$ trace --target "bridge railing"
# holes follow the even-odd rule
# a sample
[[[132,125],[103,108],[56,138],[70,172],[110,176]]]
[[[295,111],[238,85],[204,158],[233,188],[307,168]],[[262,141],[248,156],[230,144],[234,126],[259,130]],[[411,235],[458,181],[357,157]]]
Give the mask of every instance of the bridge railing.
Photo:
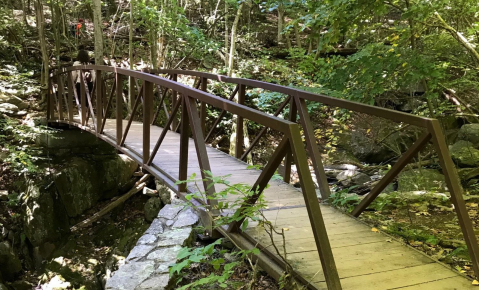
[[[330,191],[323,166],[320,151],[315,137],[314,131],[306,105],[306,101],[319,103],[333,107],[337,107],[386,119],[394,122],[412,125],[422,128],[423,132],[417,139],[402,155],[387,173],[352,211],[353,216],[358,217],[399,174],[428,143],[432,142],[439,159],[451,197],[451,201],[454,206],[468,249],[476,276],[479,276],[479,248],[471,220],[468,214],[463,197],[463,190],[454,164],[450,156],[443,132],[438,120],[415,115],[328,96],[304,91],[299,89],[254,80],[230,77],[208,73],[193,71],[160,69],[162,70],[147,70],[153,74],[165,74],[170,76],[172,80],[177,80],[179,75],[193,76],[197,78],[196,87],[201,87],[202,91],[207,91],[208,81],[214,81],[235,84],[236,88],[227,100],[232,101],[237,93],[236,103],[244,105],[246,88],[252,89],[259,88],[268,91],[281,93],[287,96],[272,117],[278,117],[289,105],[289,121],[294,122],[298,121],[303,130],[307,150],[312,161],[319,188],[323,198],[329,198]],[[242,150],[244,144],[242,128],[243,120],[240,116],[237,121],[236,157],[244,160],[266,131],[267,127],[263,128],[244,152]],[[291,168],[292,156],[286,152],[284,180],[289,183]],[[225,111],[223,110],[204,139],[208,140],[216,126],[225,115]],[[202,114],[201,124],[204,131],[206,114]],[[202,104],[202,111],[206,111],[205,104]]]
[[[170,79],[159,77],[148,73],[106,66],[89,65],[65,68],[50,77],[47,113],[47,118],[50,123],[57,122],[79,127],[110,143],[119,150],[128,154],[144,168],[159,178],[155,173],[162,170],[155,164],[163,161],[154,159],[169,130],[180,132],[179,156],[179,172],[178,180],[186,180],[188,176],[188,157],[189,137],[193,137],[197,157],[203,180],[203,186],[207,195],[211,196],[216,190],[211,180],[207,178],[205,171],[211,171],[204,135],[205,129],[206,105],[231,113],[241,120],[246,119],[281,133],[283,138],[251,189],[254,194],[237,210],[241,212],[250,204],[254,204],[258,199],[284,158],[289,154],[297,166],[300,183],[326,281],[329,289],[341,289],[339,278],[315,190],[298,124],[262,112],[206,92],[206,81],[203,82],[202,91],[177,82],[177,77],[173,74]],[[127,137],[136,114],[141,108],[142,123],[142,152],[133,152],[128,150]],[[151,151],[151,140],[150,128],[164,105],[167,90],[171,92],[172,100],[165,112],[167,119],[155,145]],[[137,87],[137,96],[127,109],[123,98],[124,90],[124,83],[127,78]],[[219,230],[226,235],[231,235],[240,231],[241,220],[232,223],[226,228]],[[115,120],[115,132],[112,136],[105,133],[105,125],[109,119]],[[85,75],[93,70],[95,74],[94,88],[89,88]],[[217,200],[196,200],[214,211]],[[188,190],[186,183],[177,187],[178,194],[183,197]],[[245,85],[240,85],[238,89],[240,96],[244,96]],[[79,83],[74,83],[73,74],[80,74]],[[124,127],[125,112],[128,112],[126,126]],[[155,112],[154,99],[159,99]],[[174,182],[177,178],[164,174],[170,178]],[[196,103],[200,102],[200,112]],[[180,117],[176,126],[178,113]]]

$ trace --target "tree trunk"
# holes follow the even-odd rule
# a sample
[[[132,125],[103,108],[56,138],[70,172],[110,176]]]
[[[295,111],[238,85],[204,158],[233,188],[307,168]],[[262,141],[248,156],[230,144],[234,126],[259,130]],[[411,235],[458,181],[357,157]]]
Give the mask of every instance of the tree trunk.
[[[132,70],[134,69],[133,52],[133,27],[134,21],[133,16],[134,4],[134,0],[130,0],[129,29],[129,59],[130,69]],[[134,81],[132,77],[129,77],[128,80],[129,93],[128,96],[128,103],[127,107],[128,109],[128,113],[129,115],[131,111],[133,106],[134,92]]]
[[[94,52],[95,50],[95,64],[98,65],[103,65],[103,42],[102,19],[101,4],[101,0],[93,0],[93,4],[94,26],[94,31],[95,47]]]
[[[302,48],[300,36],[299,28],[297,23],[294,24],[294,29],[295,33],[296,41],[298,48]]]
[[[228,61],[229,61],[228,53],[227,53],[229,45],[228,42],[229,38],[228,29],[229,31],[228,22],[228,9],[227,0],[225,0],[224,12],[225,14],[224,18],[225,20],[225,66],[228,67],[229,65]]]
[[[228,76],[232,76],[233,69],[234,63],[234,59],[236,40],[236,35],[238,23],[241,16],[242,9],[244,4],[243,3],[245,2],[242,2],[239,7],[231,30],[231,43],[229,56],[228,71]]]
[[[46,100],[46,97],[48,92],[49,70],[49,58],[47,50],[47,46],[45,34],[45,25],[43,9],[43,4],[41,0],[36,0],[34,3],[35,7],[37,27],[42,57],[43,68],[41,76],[41,101],[43,104]]]
[[[277,36],[278,44],[282,41],[283,37],[282,33],[284,24],[284,8],[282,4],[281,3],[278,7],[278,34]]]

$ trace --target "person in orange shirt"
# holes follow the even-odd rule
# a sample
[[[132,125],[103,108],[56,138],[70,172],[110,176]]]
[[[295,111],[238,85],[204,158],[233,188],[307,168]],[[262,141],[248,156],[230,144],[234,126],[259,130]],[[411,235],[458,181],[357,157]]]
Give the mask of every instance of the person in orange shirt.
[[[78,23],[76,25],[72,25],[71,28],[71,34],[76,38],[81,38],[79,37],[83,36],[82,28],[83,26],[84,20],[80,18],[79,20],[78,18]]]

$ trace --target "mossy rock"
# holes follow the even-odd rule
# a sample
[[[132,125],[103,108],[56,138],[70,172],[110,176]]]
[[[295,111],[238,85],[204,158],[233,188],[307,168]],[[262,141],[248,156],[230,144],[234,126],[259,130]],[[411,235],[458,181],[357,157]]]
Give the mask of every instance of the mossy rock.
[[[474,148],[474,144],[468,141],[460,140],[450,147],[450,152],[451,156],[456,163],[460,167],[479,167],[479,150]]]
[[[479,124],[467,124],[463,126],[459,129],[458,136],[458,140],[462,140],[471,142],[472,143],[474,147],[479,149]]]
[[[63,235],[69,231],[68,217],[63,204],[58,194],[54,185],[50,182],[42,180],[27,180],[26,196],[22,207],[24,214],[23,226],[24,226],[25,235],[34,246],[39,246],[47,242],[57,242],[61,239]]]
[[[420,191],[424,190],[429,191],[437,191],[444,192],[446,187],[445,178],[438,170],[432,169],[415,169],[401,172],[398,177],[398,191],[403,192]]]

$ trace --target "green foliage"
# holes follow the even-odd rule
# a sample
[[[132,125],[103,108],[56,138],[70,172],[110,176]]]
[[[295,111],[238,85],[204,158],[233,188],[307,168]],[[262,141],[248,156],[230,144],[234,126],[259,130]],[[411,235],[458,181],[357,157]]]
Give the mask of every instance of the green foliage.
[[[244,203],[249,199],[258,193],[252,189],[250,185],[241,183],[231,185],[227,179],[232,175],[219,176],[215,176],[209,171],[205,171],[206,178],[202,179],[198,179],[196,174],[192,174],[187,180],[181,181],[177,181],[176,184],[184,184],[193,183],[197,189],[197,192],[187,194],[186,197],[187,200],[197,199],[202,201],[213,200],[220,200],[217,204],[211,206],[211,209],[203,209],[209,211],[218,211],[224,214],[227,210],[236,209],[244,205],[242,212],[237,210],[232,214],[214,216],[214,221],[215,227],[219,227],[230,224],[230,223],[244,221],[241,228],[245,229],[250,221],[259,221],[258,212],[266,207],[266,205],[262,194],[260,194],[256,203],[252,204]],[[199,184],[204,182],[209,182],[208,188],[217,184],[222,185],[223,189],[211,195],[207,195],[199,186]],[[230,196],[229,200],[225,199]],[[235,199],[231,199],[232,195]]]
[[[359,200],[358,196],[354,194],[350,194],[350,191],[357,187],[358,186],[351,186],[353,187],[346,188],[335,192],[330,195],[329,200],[330,202],[333,206],[342,208],[346,207],[348,211],[352,211],[353,210],[355,206],[359,204]]]
[[[55,131],[44,126],[32,127],[26,125],[20,124],[15,120],[4,118],[0,118],[0,144],[2,144],[4,149],[8,152],[8,156],[4,159],[5,163],[9,165],[14,172],[21,174],[23,173],[28,174],[35,174],[39,172],[37,161],[41,160],[46,158],[39,157],[39,148],[35,146],[35,141],[37,136],[42,133],[47,133],[49,134]]]
[[[200,206],[200,209],[207,213],[215,212],[219,214],[211,215],[214,229],[228,225],[234,222],[241,222],[241,229],[245,231],[250,221],[264,222],[260,213],[266,206],[263,196],[251,188],[251,186],[246,184],[232,184],[227,180],[231,175],[219,176],[215,176],[209,171],[204,171],[205,179],[198,179],[194,173],[187,180],[181,181],[177,181],[176,184],[194,184],[198,192],[186,194],[186,199],[189,201],[196,199],[204,202],[208,200],[216,200],[218,204]],[[236,261],[230,262],[225,261],[223,257],[226,251],[218,250],[217,246],[221,244],[221,238],[213,243],[203,247],[191,248],[188,247],[182,248],[177,257],[178,262],[170,268],[170,275],[178,275],[178,283],[181,282],[185,275],[185,270],[189,269],[194,264],[208,265],[212,271],[208,276],[183,286],[178,289],[194,289],[202,285],[216,285],[223,289],[228,287],[227,281],[234,272],[236,267],[242,264],[243,260],[247,259],[250,254],[257,255],[261,252],[256,248],[249,250],[240,250],[232,254],[237,257]],[[215,185],[220,185],[223,189],[211,195],[207,195],[200,187],[198,183],[209,182],[206,190]],[[254,196],[258,198],[256,202],[252,204],[245,202]],[[249,166],[248,169],[260,169],[260,166]],[[188,205],[194,207],[193,202]]]
[[[177,289],[196,289],[196,287],[203,285],[217,285],[222,288],[228,288],[228,280],[234,272],[235,268],[242,263],[238,261],[232,262],[226,262],[224,258],[220,257],[227,251],[223,250],[218,250],[217,248],[221,243],[223,239],[219,239],[214,242],[204,247],[193,248],[185,247],[181,249],[177,257],[179,262],[174,265],[170,268],[170,275],[179,275],[177,282],[178,283],[182,281],[185,271],[189,269],[192,264],[208,265],[213,269],[212,273],[206,277],[195,281]],[[233,255],[238,257],[239,259],[244,258],[249,254],[259,254],[259,250],[255,248],[251,250],[242,250],[234,253]]]

